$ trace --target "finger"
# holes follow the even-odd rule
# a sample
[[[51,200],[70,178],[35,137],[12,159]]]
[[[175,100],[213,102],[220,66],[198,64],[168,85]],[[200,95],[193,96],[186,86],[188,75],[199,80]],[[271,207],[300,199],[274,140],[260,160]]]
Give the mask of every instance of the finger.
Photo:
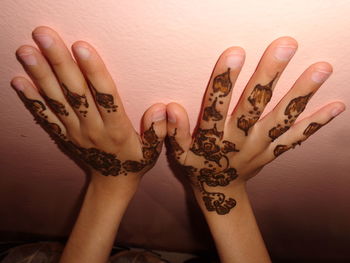
[[[312,65],[301,75],[289,91],[277,105],[274,110],[267,115],[259,123],[259,131],[257,132],[264,134],[266,139],[266,143],[268,143],[275,140],[290,128],[298,117],[304,110],[308,102],[315,93],[332,72],[332,66],[328,63],[324,62],[320,62]]]
[[[269,145],[264,154],[260,155],[265,157],[264,163],[266,164],[271,161],[285,152],[291,149],[293,149],[314,134],[321,128],[328,123],[345,110],[345,105],[340,102],[335,102],[327,105],[322,108],[310,116],[307,117],[292,126],[290,130],[284,134],[279,138]]]
[[[38,45],[41,51],[50,64],[57,77],[63,92],[68,102],[73,108],[80,120],[82,126],[82,130],[86,130],[85,128],[87,125],[90,129],[102,127],[102,120],[94,102],[92,95],[89,90],[84,77],[79,68],[73,59],[69,51],[57,33],[53,30],[47,27],[38,27],[33,32],[33,38]]]
[[[204,129],[212,128],[214,123],[218,130],[223,130],[232,93],[232,89],[242,67],[245,57],[245,53],[243,49],[239,47],[233,47],[226,50],[220,57],[215,67],[206,92],[204,97],[200,122],[200,127]]]
[[[166,135],[166,104],[159,103],[151,106],[145,113],[142,119],[142,136],[141,136],[143,144],[143,152],[144,158],[150,160],[150,162],[155,162],[158,156],[161,151],[163,141]]]
[[[34,120],[45,130],[51,135],[53,139],[58,140],[67,140],[67,133],[65,127],[52,111],[46,106],[44,99],[38,92],[36,88],[26,79],[22,77],[15,77],[11,82],[11,84],[15,89],[20,98],[25,105],[27,109],[31,112],[34,117]]]
[[[85,42],[81,41],[74,43],[72,47],[73,53],[81,69],[88,81],[90,89],[95,99],[96,104],[100,112],[102,118],[106,124],[111,124],[116,125],[121,122],[120,118],[126,117],[125,112],[123,108],[122,103],[113,80],[99,55],[92,46]]]
[[[190,132],[190,126],[188,116],[186,110],[180,105],[176,103],[169,103],[166,108],[167,112],[167,132],[169,140],[170,148],[169,150],[180,163],[184,163],[186,158],[187,153],[191,145],[192,139]]]
[[[56,78],[45,58],[42,55],[36,48],[29,46],[22,46],[16,50],[16,56],[23,67],[37,87],[40,94],[45,99],[46,103],[57,116],[65,126],[68,129],[72,131],[77,131],[79,128],[79,120],[71,106],[67,102]]]
[[[228,122],[228,125],[231,131],[235,136],[239,135],[239,141],[243,141],[245,136],[248,136],[251,129],[259,119],[264,109],[271,99],[273,91],[278,79],[297,49],[297,42],[293,38],[287,37],[281,37],[270,44],[265,51],[254,73],[247,84]]]

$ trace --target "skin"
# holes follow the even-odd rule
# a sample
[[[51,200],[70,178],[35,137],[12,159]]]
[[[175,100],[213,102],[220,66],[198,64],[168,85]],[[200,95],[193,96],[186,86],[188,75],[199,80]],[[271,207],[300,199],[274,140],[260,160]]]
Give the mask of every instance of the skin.
[[[225,51],[218,60],[204,98],[200,121],[196,130],[191,137],[187,113],[181,105],[174,103],[153,105],[145,113],[142,119],[142,128],[141,136],[134,130],[126,114],[114,83],[97,52],[90,44],[80,41],[73,44],[72,49],[75,60],[57,33],[48,27],[38,27],[33,32],[33,37],[40,50],[33,46],[22,46],[15,53],[35,85],[24,77],[16,77],[11,82],[21,99],[37,121],[66,153],[80,160],[90,171],[92,176],[80,213],[61,258],[61,262],[106,262],[122,217],[139,184],[141,177],[153,167],[161,150],[162,142],[167,132],[171,145],[170,150],[178,162],[183,165],[193,187],[194,193],[212,232],[222,262],[270,262],[269,257],[254,217],[246,191],[246,182],[255,175],[268,163],[284,152],[300,144],[345,109],[344,104],[337,102],[326,105],[309,117],[294,123],[308,101],[326,78],[319,82],[312,80],[313,72],[319,71],[331,73],[332,67],[326,62],[315,63],[304,72],[275,108],[264,117],[259,118],[271,97],[274,88],[289,60],[278,60],[273,55],[278,45],[297,46],[295,39],[286,37],[275,40],[267,49],[232,114],[227,115],[232,89],[243,64],[244,50],[238,47],[233,47]],[[270,132],[275,127],[286,126],[286,117],[289,128],[279,129],[278,136],[272,140]],[[232,63],[232,53],[241,58],[242,64]],[[51,42],[39,41],[44,37],[51,37]],[[307,100],[296,99],[307,96]]]
[[[153,167],[161,150],[163,140],[166,134],[166,105],[160,103],[152,106],[146,111],[142,119],[142,130],[140,135],[136,132],[126,114],[114,83],[99,55],[91,45],[83,41],[79,41],[73,44],[72,49],[75,62],[70,52],[56,32],[48,27],[38,27],[33,32],[33,37],[39,48],[27,45],[19,47],[16,53],[17,57],[30,77],[34,84],[24,77],[15,77],[11,83],[26,106],[31,112],[36,120],[50,135],[53,140],[68,154],[84,164],[91,174],[91,178],[81,211],[65,248],[60,262],[106,262],[115,238],[122,217],[137,188],[142,176]],[[50,46],[38,40],[43,36],[52,38]],[[79,50],[82,46],[90,53],[88,57],[80,55]]]
[[[278,56],[278,48],[282,46],[297,50],[297,43],[292,37],[282,37],[272,42],[267,48],[232,113],[228,115],[228,110],[233,87],[242,67],[245,54],[243,49],[239,47],[232,47],[223,52],[216,64],[204,97],[201,114],[196,128],[191,136],[189,121],[186,111],[182,106],[176,103],[167,104],[168,128],[172,154],[188,175],[196,198],[201,209],[205,216],[216,244],[220,258],[222,263],[243,262],[271,262],[260,233],[247,196],[246,185],[247,181],[256,175],[267,164],[286,151],[300,144],[346,108],[342,102],[334,102],[324,106],[313,114],[297,122],[297,118],[305,108],[312,96],[333,71],[331,65],[326,62],[315,63],[307,68],[296,81],[292,87],[279,102],[274,109],[261,118],[264,109],[271,99],[275,86],[291,58],[294,52],[287,57]],[[232,63],[232,56],[236,57],[235,61],[241,59],[241,63]]]

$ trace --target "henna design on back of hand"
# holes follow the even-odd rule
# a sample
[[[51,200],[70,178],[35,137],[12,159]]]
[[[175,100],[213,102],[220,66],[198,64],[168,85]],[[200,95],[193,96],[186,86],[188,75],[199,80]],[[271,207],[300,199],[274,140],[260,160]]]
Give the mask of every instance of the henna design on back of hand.
[[[34,120],[46,130],[55,142],[68,152],[76,156],[92,168],[106,176],[117,176],[121,174],[127,175],[129,171],[134,173],[139,172],[148,166],[154,165],[160,153],[161,142],[155,132],[154,127],[154,122],[148,130],[144,132],[144,136],[145,142],[142,148],[143,158],[139,161],[127,160],[122,163],[120,159],[114,154],[103,151],[94,147],[86,148],[78,145],[72,141],[67,139],[66,135],[63,134],[60,126],[55,123],[49,122],[48,117],[45,113],[47,109],[44,103],[38,100],[27,98],[22,91],[18,91],[19,96],[34,117]]]
[[[309,100],[312,96],[314,92],[312,92],[307,95],[297,97],[291,100],[287,106],[284,112],[285,117],[284,122],[283,124],[278,124],[269,131],[269,136],[272,140],[273,141],[283,134],[285,132],[288,130],[298,117],[304,110]]]
[[[68,102],[72,107],[76,109],[85,117],[87,116],[88,111],[86,110],[81,110],[80,108],[83,106],[87,109],[89,106],[87,99],[85,95],[80,95],[69,90],[67,86],[63,83],[61,83],[64,95],[65,95]]]
[[[248,132],[250,128],[254,126],[259,119],[262,112],[266,106],[270,101],[272,97],[272,91],[274,83],[277,78],[279,73],[277,73],[273,79],[269,83],[265,85],[257,84],[249,96],[248,101],[252,107],[248,114],[244,114],[239,117],[237,121],[237,127],[245,132],[245,136],[248,136]]]

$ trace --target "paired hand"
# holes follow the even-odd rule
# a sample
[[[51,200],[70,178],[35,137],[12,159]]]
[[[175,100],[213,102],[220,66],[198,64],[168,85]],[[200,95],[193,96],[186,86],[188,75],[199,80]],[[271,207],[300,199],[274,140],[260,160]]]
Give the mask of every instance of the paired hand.
[[[258,173],[263,167],[284,152],[300,144],[345,109],[344,103],[336,102],[327,105],[308,117],[295,123],[313,95],[332,72],[332,66],[325,62],[312,64],[298,79],[293,86],[272,111],[261,118],[264,109],[271,99],[275,85],[297,48],[297,44],[294,39],[287,37],[280,38],[271,43],[265,52],[232,113],[228,116],[228,109],[234,84],[244,63],[244,49],[237,47],[228,48],[220,57],[216,65],[204,98],[200,121],[192,137],[186,111],[179,104],[173,103],[166,105],[160,103],[152,106],[146,111],[142,119],[142,131],[141,136],[136,132],[126,114],[114,83],[103,62],[93,47],[87,43],[80,41],[73,44],[72,48],[75,62],[66,46],[55,31],[46,27],[38,27],[33,32],[33,37],[41,51],[31,46],[22,46],[17,51],[17,56],[35,85],[25,78],[17,77],[12,80],[12,84],[16,89],[21,99],[34,116],[36,121],[66,150],[79,158],[93,171],[93,177],[107,185],[118,184],[120,180],[133,183],[139,181],[142,175],[154,166],[162,147],[164,137],[168,134],[172,152],[176,160],[184,167],[190,178],[195,191],[200,195],[207,210],[226,215],[236,204],[232,192]]]

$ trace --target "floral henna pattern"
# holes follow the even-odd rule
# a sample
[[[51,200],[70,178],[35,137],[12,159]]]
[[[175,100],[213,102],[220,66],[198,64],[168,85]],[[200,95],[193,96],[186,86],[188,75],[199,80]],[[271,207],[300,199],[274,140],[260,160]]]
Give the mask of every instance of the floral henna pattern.
[[[142,150],[144,159],[140,161],[127,160],[122,163],[115,154],[106,152],[96,148],[84,148],[67,139],[66,135],[64,135],[59,125],[48,121],[48,117],[45,113],[46,107],[44,103],[38,100],[27,98],[22,91],[18,91],[19,96],[33,116],[35,121],[40,125],[51,135],[55,142],[64,148],[68,152],[77,156],[88,165],[105,176],[117,176],[121,174],[127,175],[130,172],[139,172],[147,166],[153,165],[158,157],[160,152],[161,142],[156,134],[152,123],[151,127],[144,133],[144,137],[145,141]]]
[[[61,84],[62,88],[68,102],[72,107],[76,109],[85,117],[87,116],[88,111],[86,110],[81,110],[80,108],[83,106],[87,109],[89,106],[87,99],[85,95],[80,95],[76,93],[70,91],[67,86],[63,83]]]
[[[69,114],[69,113],[66,109],[64,105],[65,104],[60,103],[60,102],[53,99],[49,97],[45,94],[43,94],[43,96],[47,103],[50,107],[54,113],[59,114],[64,116],[68,116]]]
[[[222,193],[208,191],[205,186],[213,187],[222,186],[220,187],[227,186],[231,181],[235,180],[238,176],[236,169],[230,166],[229,160],[226,156],[227,153],[239,151],[233,142],[225,140],[221,142],[224,133],[218,130],[216,124],[210,129],[198,129],[191,148],[189,150],[196,155],[204,158],[204,163],[206,167],[199,169],[192,166],[184,166],[193,184],[197,186],[202,195],[203,201],[208,211],[215,211],[221,215],[226,214],[236,205],[236,201],[232,198],[228,198]],[[175,154],[182,153],[183,149],[178,144],[175,137],[176,133],[176,129],[174,133],[171,137],[171,145],[176,147],[172,149]]]
[[[237,127],[245,132],[245,136],[248,136],[248,132],[250,128],[254,126],[259,119],[262,112],[267,104],[268,104],[272,97],[273,86],[277,78],[279,73],[277,73],[273,79],[269,83],[265,85],[257,84],[249,96],[248,101],[252,107],[252,108],[247,115],[242,115],[238,118],[237,123]]]
[[[108,113],[115,112],[117,111],[118,106],[114,104],[114,98],[112,95],[100,92],[94,87],[90,81],[89,80],[89,85],[94,92],[95,97],[97,104],[106,109]]]
[[[290,101],[285,110],[284,115],[286,116],[283,122],[283,124],[278,124],[269,131],[269,136],[272,140],[273,141],[283,134],[285,132],[288,130],[298,117],[304,110],[310,98],[311,98],[313,94],[312,92],[305,96],[300,96],[295,98]]]
[[[220,147],[217,143],[222,139],[223,133],[224,132],[219,132],[217,129],[216,124],[214,124],[214,128],[208,129],[203,129],[199,128],[198,130],[192,146],[190,149],[193,153],[199,156],[203,156],[206,160],[216,162],[219,167],[220,165],[221,167],[220,162],[222,155],[220,152],[221,151]]]
[[[152,123],[151,127],[146,131],[145,131],[143,135],[144,141],[143,148],[142,146],[143,159],[140,161],[133,161],[129,160],[125,161],[122,165],[124,169],[128,172],[138,172],[142,170],[147,166],[149,166],[154,165],[160,153],[161,142],[158,137],[154,129],[154,123]]]
[[[222,120],[223,118],[223,117],[220,112],[216,109],[217,97],[216,97],[211,106],[209,106],[204,109],[203,116],[203,120],[207,121],[211,120],[216,121]]]

